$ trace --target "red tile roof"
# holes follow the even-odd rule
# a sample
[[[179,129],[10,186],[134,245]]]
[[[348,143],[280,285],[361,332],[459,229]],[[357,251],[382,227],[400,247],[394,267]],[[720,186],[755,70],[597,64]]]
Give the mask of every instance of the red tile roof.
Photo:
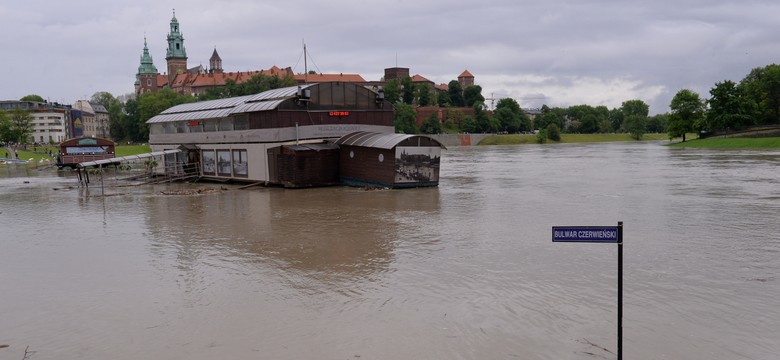
[[[465,77],[474,77],[468,70],[464,70],[458,77],[460,78]]]
[[[433,83],[433,82],[422,76],[418,74],[415,74],[411,79],[413,83],[416,82],[428,82]]]
[[[186,73],[177,75],[173,83],[172,89],[186,86],[193,87],[201,87],[224,86],[229,79],[239,84],[248,81],[253,77],[257,75],[275,76],[282,77],[290,76],[292,71],[288,68],[283,70],[275,65],[268,69],[243,72],[221,72],[206,74],[194,74]]]
[[[168,79],[167,75],[159,74],[157,74],[157,86],[160,87],[166,86],[168,83]]]
[[[295,80],[300,82],[304,81],[313,82],[338,82],[359,83],[363,83],[367,81],[364,78],[358,74],[345,74],[342,73],[338,74],[297,74],[293,76]]]

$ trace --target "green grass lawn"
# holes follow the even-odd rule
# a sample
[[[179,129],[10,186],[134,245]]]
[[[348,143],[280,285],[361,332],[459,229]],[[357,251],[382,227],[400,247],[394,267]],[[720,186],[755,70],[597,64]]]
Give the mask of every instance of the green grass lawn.
[[[117,145],[115,149],[116,149],[116,157],[119,157],[133,155],[148,153],[152,152],[150,146],[146,145]]]
[[[678,142],[668,145],[677,148],[695,148],[718,149],[754,149],[759,150],[780,149],[780,137],[766,137],[764,138],[724,138],[702,139],[696,139],[683,142]]]
[[[631,138],[630,134],[561,134],[561,141],[558,142],[547,139],[547,143],[583,143],[606,142],[637,141]],[[486,138],[479,143],[479,145],[506,145],[529,144],[537,143],[537,135],[529,134],[508,134],[504,135],[494,135]],[[668,134],[647,134],[642,137],[642,141],[653,140],[668,140]]]
[[[49,145],[45,146],[39,146],[35,147],[28,145],[26,150],[18,149],[17,152],[18,159],[28,161],[34,163],[46,162],[45,159],[52,163],[56,162],[56,160],[49,156],[49,150],[56,155],[59,150],[58,146],[53,146]],[[152,152],[150,146],[146,145],[117,145],[115,157],[119,157]],[[5,147],[0,150],[0,157],[6,157],[5,154],[7,150]]]

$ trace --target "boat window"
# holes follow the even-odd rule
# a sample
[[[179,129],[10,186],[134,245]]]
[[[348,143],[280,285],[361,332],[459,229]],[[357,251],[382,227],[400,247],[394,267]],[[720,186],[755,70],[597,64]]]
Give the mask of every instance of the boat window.
[[[237,150],[233,150],[233,170],[234,176],[239,177],[247,177],[248,173],[247,150],[241,149]]]
[[[230,150],[217,150],[217,172],[219,176],[231,176],[232,172],[231,159]]]
[[[229,118],[225,118],[220,120],[219,121],[219,131],[232,131],[233,129],[233,120]]]
[[[243,116],[238,116],[234,118],[234,130],[246,130],[249,128],[248,123],[248,119],[246,115],[241,115]]]

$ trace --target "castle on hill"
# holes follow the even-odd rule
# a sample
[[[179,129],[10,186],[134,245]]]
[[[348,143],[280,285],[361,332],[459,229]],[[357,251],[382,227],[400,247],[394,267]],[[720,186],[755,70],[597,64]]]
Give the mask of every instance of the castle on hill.
[[[383,87],[390,80],[400,80],[409,76],[415,84],[427,83],[434,89],[441,91],[447,91],[447,84],[437,84],[418,74],[411,76],[408,68],[393,67],[385,69],[385,77],[379,81],[366,81],[360,74],[294,74],[290,67],[282,68],[274,66],[268,69],[239,72],[224,72],[222,65],[222,60],[215,47],[209,61],[209,65],[207,69],[200,65],[189,69],[187,62],[188,58],[184,44],[184,37],[174,11],[170,24],[170,31],[167,36],[166,65],[166,72],[160,73],[154,63],[148,48],[146,37],[144,37],[144,45],[134,86],[136,96],[151,92],[155,92],[167,87],[180,94],[189,94],[195,96],[205,93],[207,89],[215,87],[225,86],[229,79],[239,84],[248,81],[253,77],[257,75],[288,77],[295,79],[297,83],[342,82],[356,83],[371,88],[377,89]],[[466,69],[457,79],[463,88],[474,84],[474,76]]]

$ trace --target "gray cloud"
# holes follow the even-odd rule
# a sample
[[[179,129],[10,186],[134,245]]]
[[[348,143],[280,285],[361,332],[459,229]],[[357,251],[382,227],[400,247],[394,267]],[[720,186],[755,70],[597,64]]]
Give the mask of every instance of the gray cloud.
[[[372,81],[380,78],[384,68],[399,65],[441,84],[450,81],[466,68],[474,74],[486,97],[514,97],[524,106],[589,104],[616,107],[625,100],[642,99],[651,105],[651,113],[667,112],[669,101],[677,90],[688,87],[706,97],[713,84],[726,79],[739,81],[753,68],[777,62],[780,26],[776,19],[780,4],[773,1],[612,1],[608,0],[496,1],[477,2],[457,1],[362,0],[289,2],[236,0],[215,2],[198,0],[162,3],[146,0],[129,3],[86,0],[53,3],[37,0],[0,4],[0,29],[5,35],[0,40],[5,55],[1,63],[6,72],[0,92],[0,99],[14,99],[32,93],[67,104],[101,90],[118,95],[131,92],[145,34],[157,68],[164,72],[165,41],[173,6],[183,31],[190,65],[206,64],[216,45],[227,71],[243,71],[297,65],[304,39],[313,60],[309,68],[325,72],[357,73]],[[302,62],[294,70],[303,72]]]

